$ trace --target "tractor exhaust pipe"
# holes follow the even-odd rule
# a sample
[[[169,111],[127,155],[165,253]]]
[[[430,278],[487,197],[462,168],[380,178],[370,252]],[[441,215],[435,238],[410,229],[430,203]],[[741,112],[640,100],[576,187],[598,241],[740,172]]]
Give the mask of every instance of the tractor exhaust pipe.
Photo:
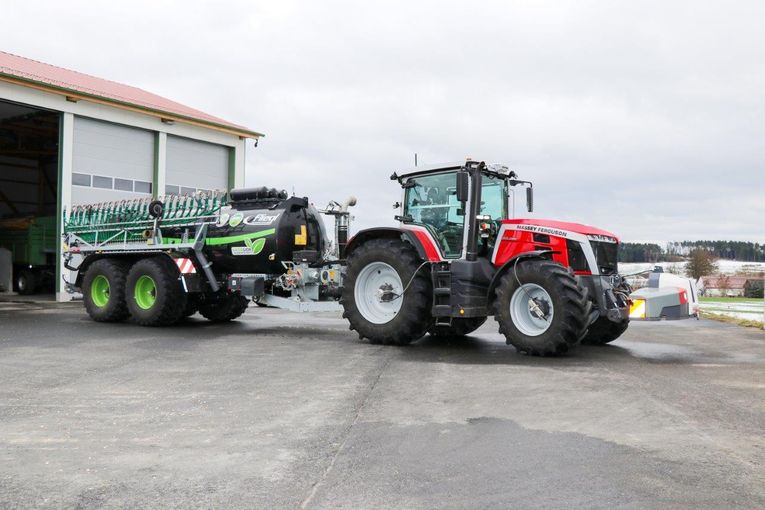
[[[335,217],[335,236],[338,252],[338,259],[345,259],[345,253],[348,240],[348,234],[350,219],[350,215],[349,208],[356,205],[357,201],[356,196],[351,196],[341,205],[339,213]]]

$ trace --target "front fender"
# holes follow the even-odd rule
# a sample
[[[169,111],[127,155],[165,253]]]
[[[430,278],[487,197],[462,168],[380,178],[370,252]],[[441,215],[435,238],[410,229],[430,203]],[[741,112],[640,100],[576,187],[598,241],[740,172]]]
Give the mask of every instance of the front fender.
[[[497,270],[492,279],[489,286],[488,291],[489,303],[493,300],[494,293],[495,289],[503,275],[518,261],[522,259],[540,259],[549,260],[555,251],[547,249],[545,250],[535,250],[518,254],[507,261]]]

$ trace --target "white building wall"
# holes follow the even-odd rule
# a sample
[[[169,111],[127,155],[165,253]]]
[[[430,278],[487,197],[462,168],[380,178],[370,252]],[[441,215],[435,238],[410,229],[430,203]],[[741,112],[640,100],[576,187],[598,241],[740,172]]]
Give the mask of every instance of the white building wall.
[[[83,118],[103,121],[147,130],[152,138],[151,172],[148,180],[153,183],[154,191],[162,194],[167,181],[166,136],[179,137],[224,146],[212,151],[218,155],[208,161],[216,169],[211,177],[200,176],[198,188],[228,189],[230,179],[236,188],[243,186],[245,179],[244,172],[245,168],[244,153],[246,141],[235,135],[181,122],[163,123],[159,118],[138,112],[123,110],[110,106],[82,100],[76,102],[68,101],[64,96],[7,82],[0,81],[0,99],[17,102],[35,107],[63,112],[60,152],[61,156],[61,171],[59,177],[59,208],[69,208],[74,204],[121,199],[124,193],[105,190],[84,190],[72,185],[72,172],[81,173],[78,168],[99,159],[98,151],[93,150],[89,155],[85,147],[76,148],[75,144],[79,137],[75,132],[75,123]],[[131,166],[122,170],[133,176],[145,176],[145,153],[141,150],[141,155],[132,160]],[[68,300],[72,297],[64,291],[60,278],[62,266],[59,266],[57,281],[57,299]],[[233,175],[229,178],[228,154],[232,154]],[[108,166],[107,171],[117,174],[120,170],[114,166]],[[225,171],[220,171],[224,153],[226,153]],[[63,258],[59,252],[59,265]],[[156,153],[154,140],[158,141]]]

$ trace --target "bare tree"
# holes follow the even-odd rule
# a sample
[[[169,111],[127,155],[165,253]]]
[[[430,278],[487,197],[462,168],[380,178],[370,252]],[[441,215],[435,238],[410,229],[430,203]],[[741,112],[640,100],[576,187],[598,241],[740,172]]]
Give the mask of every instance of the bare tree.
[[[712,256],[708,251],[701,248],[695,248],[689,254],[689,259],[685,266],[686,273],[694,279],[697,280],[703,276],[707,276],[717,271],[717,265]]]

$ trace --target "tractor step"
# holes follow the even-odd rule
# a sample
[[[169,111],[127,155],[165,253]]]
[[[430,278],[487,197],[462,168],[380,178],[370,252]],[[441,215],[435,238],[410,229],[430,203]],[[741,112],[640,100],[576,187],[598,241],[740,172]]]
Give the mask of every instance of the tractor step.
[[[452,283],[451,272],[449,263],[443,262],[434,265],[432,272],[433,288],[433,301],[432,314],[436,319],[436,324],[440,325],[446,321],[451,324],[452,307],[451,303],[452,289]]]

